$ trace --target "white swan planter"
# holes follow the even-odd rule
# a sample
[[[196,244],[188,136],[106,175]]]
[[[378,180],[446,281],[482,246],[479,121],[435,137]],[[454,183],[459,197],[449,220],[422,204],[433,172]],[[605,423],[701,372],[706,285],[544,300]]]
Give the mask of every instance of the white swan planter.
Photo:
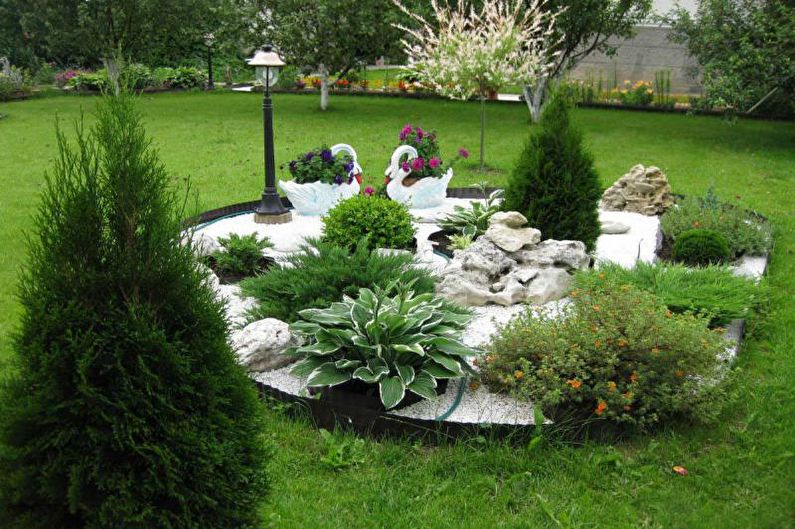
[[[288,198],[296,211],[302,216],[315,216],[324,215],[339,202],[359,194],[360,184],[355,177],[351,183],[333,184],[321,182],[315,182],[300,184],[293,181],[279,180],[278,185]],[[362,173],[362,167],[358,164],[356,152],[349,144],[336,144],[330,148],[333,155],[345,151],[352,157],[353,168],[348,176],[354,176]]]
[[[393,152],[390,163],[384,174],[391,179],[386,188],[389,199],[405,204],[412,209],[424,209],[436,207],[442,204],[446,198],[448,185],[453,176],[452,168],[448,169],[444,175],[438,178],[430,177],[420,179],[410,186],[403,186],[403,179],[411,173],[404,171],[401,166],[401,158],[407,154],[409,163],[419,155],[414,147],[407,145],[401,145]]]

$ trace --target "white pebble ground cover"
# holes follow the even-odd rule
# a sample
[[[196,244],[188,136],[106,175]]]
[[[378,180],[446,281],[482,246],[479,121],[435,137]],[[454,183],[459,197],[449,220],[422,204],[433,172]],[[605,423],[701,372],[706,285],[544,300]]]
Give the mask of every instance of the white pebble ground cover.
[[[442,417],[447,421],[469,424],[533,425],[533,409],[531,403],[521,402],[506,395],[492,394],[485,387],[470,388],[466,379],[450,382],[446,392],[435,399],[426,400],[389,413],[402,417],[429,420],[436,420]],[[630,230],[622,234],[600,235],[595,252],[596,263],[612,261],[630,268],[638,260],[653,262],[662,239],[659,217],[624,212],[600,211],[600,220],[620,223],[629,226]],[[254,233],[268,237],[275,246],[265,253],[280,262],[285,256],[298,250],[307,238],[319,237],[323,231],[320,217],[301,216],[294,212],[292,222],[278,225],[256,224],[251,213],[225,218],[198,227],[195,234],[216,239],[234,233],[242,235]],[[436,223],[457,205],[466,206],[472,199],[447,199],[443,205],[437,208],[410,211],[414,217],[418,247],[417,260],[434,271],[441,272],[449,261],[446,257],[434,252],[428,237],[440,229]],[[473,308],[474,317],[463,335],[464,342],[475,347],[485,345],[498,328],[528,306],[522,304],[505,307],[493,305]],[[259,382],[288,394],[296,396],[306,396],[304,380],[289,374],[289,366],[269,372],[252,373],[252,377]],[[736,265],[737,273],[758,279],[764,274],[767,264],[767,257],[745,257]],[[737,320],[728,327],[726,335],[733,343],[724,358],[727,362],[733,360],[737,353],[742,335],[743,321]],[[567,302],[565,299],[547,304],[543,309],[554,311]],[[234,321],[239,322],[242,314],[234,314]]]

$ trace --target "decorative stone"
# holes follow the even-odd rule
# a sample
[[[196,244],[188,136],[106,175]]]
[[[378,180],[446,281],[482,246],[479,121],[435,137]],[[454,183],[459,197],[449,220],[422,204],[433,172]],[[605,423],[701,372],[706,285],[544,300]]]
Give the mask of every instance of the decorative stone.
[[[609,211],[624,211],[640,213],[646,215],[658,215],[663,213],[674,204],[674,201],[666,175],[657,167],[645,167],[639,164],[635,166],[605,191],[600,203],[600,208]]]
[[[222,250],[221,246],[217,239],[205,233],[194,233],[192,237],[186,236],[183,240],[186,244],[188,241],[192,242],[194,253],[199,257],[205,257]]]
[[[541,232],[533,228],[513,228],[503,224],[492,224],[485,233],[484,237],[490,240],[501,249],[510,252],[515,252],[526,246],[534,245],[540,241],[541,237]]]
[[[272,318],[268,318],[250,323],[240,330],[234,333],[232,337],[232,344],[240,363],[250,371],[269,371],[283,367],[293,362],[295,358],[281,354],[288,348],[300,345],[300,339],[292,334],[287,323]]]
[[[526,225],[528,222],[525,216],[518,212],[514,211],[510,211],[506,212],[498,212],[492,215],[489,219],[489,226],[498,225],[503,225],[512,228],[520,228]]]
[[[527,301],[540,305],[563,298],[569,290],[572,280],[572,276],[562,268],[548,268],[540,270],[534,280],[529,285],[526,291]]]
[[[461,266],[465,270],[480,271],[492,276],[497,275],[502,273],[516,264],[514,260],[510,258],[494,244],[485,237],[480,237],[467,248],[456,253],[454,261],[459,261]]]
[[[601,226],[601,234],[622,234],[626,233],[630,230],[630,226],[619,222],[611,221],[602,221]]]
[[[586,270],[590,264],[590,257],[587,253],[584,243],[580,241],[560,241],[548,239],[529,249],[522,250],[512,253],[511,257],[520,263],[538,268],[561,267],[568,271],[575,270]]]
[[[256,307],[257,303],[256,299],[249,297],[242,296],[239,285],[219,285],[216,289],[219,298],[225,302],[227,319],[230,325],[234,327],[238,327],[244,325],[246,321],[246,315],[248,311]]]

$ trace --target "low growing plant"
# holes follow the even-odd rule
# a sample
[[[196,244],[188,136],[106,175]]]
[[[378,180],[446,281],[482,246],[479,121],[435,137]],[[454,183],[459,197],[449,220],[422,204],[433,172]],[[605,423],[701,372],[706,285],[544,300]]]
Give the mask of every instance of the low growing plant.
[[[414,284],[395,281],[385,288],[361,289],[355,299],[348,296],[324,309],[307,309],[299,312],[303,320],[290,325],[291,331],[304,337],[309,344],[287,350],[302,359],[291,369],[293,374],[307,378],[308,387],[336,386],[352,380],[359,380],[367,384],[377,384],[381,401],[386,409],[394,408],[404,399],[407,390],[425,399],[436,397],[437,379],[457,378],[472,370],[465,359],[477,352],[460,342],[460,334],[472,316],[445,309],[442,300],[429,293],[416,295],[412,288]]]
[[[688,197],[679,202],[677,206],[669,209],[661,218],[661,227],[664,234],[674,242],[683,232],[694,229],[709,229],[722,234],[728,241],[732,258],[737,258],[745,254],[756,255],[767,253],[773,244],[772,231],[769,223],[752,212],[742,207],[741,203],[730,203],[720,200],[713,190],[709,189],[704,197]]]
[[[383,248],[406,249],[411,247],[415,233],[410,213],[405,205],[389,199],[376,196],[358,195],[338,203],[322,220],[324,225],[323,240],[341,247],[354,248],[360,239],[364,236],[370,249]]]
[[[308,152],[289,162],[288,167],[290,174],[295,182],[300,184],[318,182],[333,184],[352,183],[355,176],[354,171],[355,166],[352,158],[348,153],[342,152],[334,155],[326,145]]]
[[[715,419],[725,390],[714,382],[721,365],[719,358],[727,344],[719,332],[708,329],[708,317],[691,314],[675,314],[655,295],[606,275],[572,294],[572,302],[555,315],[545,312],[535,314],[529,309],[501,329],[490,345],[481,363],[483,378],[492,390],[508,392],[541,406],[545,415],[558,422],[573,424],[602,421],[644,430],[660,422],[682,417],[697,420]]]
[[[450,248],[454,250],[463,250],[471,246],[474,241],[474,236],[470,233],[465,233],[461,234],[455,234],[450,237]]]
[[[489,225],[489,219],[500,210],[500,203],[503,193],[501,189],[496,190],[487,196],[486,191],[486,185],[484,181],[476,186],[483,193],[483,201],[472,201],[468,207],[456,205],[453,212],[441,220],[439,224],[445,231],[453,233],[464,234],[470,234],[473,240],[486,232]]]
[[[730,267],[722,266],[707,266],[696,269],[676,264],[656,263],[652,264],[640,261],[631,269],[610,263],[602,265],[597,269],[579,273],[575,277],[575,288],[588,290],[605,280],[618,284],[631,284],[641,289],[652,293],[659,297],[672,312],[678,313],[695,312],[709,318],[711,326],[724,325],[735,319],[747,317],[749,311],[758,307],[765,301],[767,289],[762,285],[757,285],[750,279],[735,275]]]
[[[674,261],[693,266],[702,266],[725,263],[730,260],[731,252],[728,241],[722,234],[713,230],[698,228],[679,233],[673,244],[671,256]]]
[[[216,270],[228,274],[251,276],[261,271],[261,262],[264,249],[274,246],[266,236],[260,240],[255,232],[249,235],[241,236],[237,234],[232,234],[227,238],[217,239],[223,249],[212,254],[215,264]]]
[[[256,320],[272,317],[284,321],[291,322],[298,319],[298,312],[308,308],[324,308],[335,302],[341,301],[344,295],[355,296],[362,287],[385,287],[391,282],[400,278],[413,282],[415,293],[430,293],[434,291],[435,277],[427,270],[413,266],[413,256],[405,254],[397,255],[386,255],[370,250],[366,240],[361,240],[353,250],[312,239],[300,251],[288,257],[285,263],[273,265],[261,275],[243,280],[240,285],[244,293],[259,300],[258,306],[252,310],[249,316]]]

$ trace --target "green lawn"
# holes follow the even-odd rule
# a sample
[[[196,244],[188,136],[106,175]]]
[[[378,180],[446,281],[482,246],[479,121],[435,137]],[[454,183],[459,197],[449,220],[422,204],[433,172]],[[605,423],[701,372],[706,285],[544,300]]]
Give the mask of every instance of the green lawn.
[[[581,109],[574,114],[584,130],[604,184],[608,185],[636,163],[657,164],[667,173],[676,193],[701,193],[711,184],[726,198],[736,195],[772,219],[777,231],[777,244],[769,275],[773,296],[768,318],[757,323],[739,358],[738,399],[728,405],[720,424],[712,427],[680,427],[614,446],[591,444],[576,447],[545,443],[528,449],[480,438],[450,446],[432,447],[403,442],[365,442],[361,449],[362,464],[336,471],[318,462],[326,450],[320,436],[307,423],[287,419],[278,410],[270,412],[275,453],[272,469],[274,488],[262,510],[272,527],[413,528],[646,527],[782,528],[795,526],[795,231],[795,124],[745,121],[729,126],[717,118]],[[178,177],[190,177],[206,208],[257,198],[262,174],[260,99],[253,94],[162,94],[140,99],[147,126],[168,168]],[[379,182],[400,127],[409,121],[438,130],[443,149],[451,155],[459,145],[475,151],[479,119],[476,103],[332,96],[328,113],[318,111],[318,96],[276,96],[277,164],[320,143],[348,142],[357,149],[369,182]],[[0,156],[0,209],[4,217],[0,230],[0,358],[11,358],[10,337],[19,315],[14,296],[16,271],[24,259],[23,232],[29,228],[44,174],[55,155],[54,119],[57,114],[67,122],[94,107],[94,98],[52,97],[0,105]],[[487,157],[492,185],[503,183],[528,131],[527,110],[523,105],[493,104],[488,108]],[[465,185],[479,180],[474,159],[457,168],[453,185]],[[682,478],[671,472],[672,465],[685,465],[690,475]]]

